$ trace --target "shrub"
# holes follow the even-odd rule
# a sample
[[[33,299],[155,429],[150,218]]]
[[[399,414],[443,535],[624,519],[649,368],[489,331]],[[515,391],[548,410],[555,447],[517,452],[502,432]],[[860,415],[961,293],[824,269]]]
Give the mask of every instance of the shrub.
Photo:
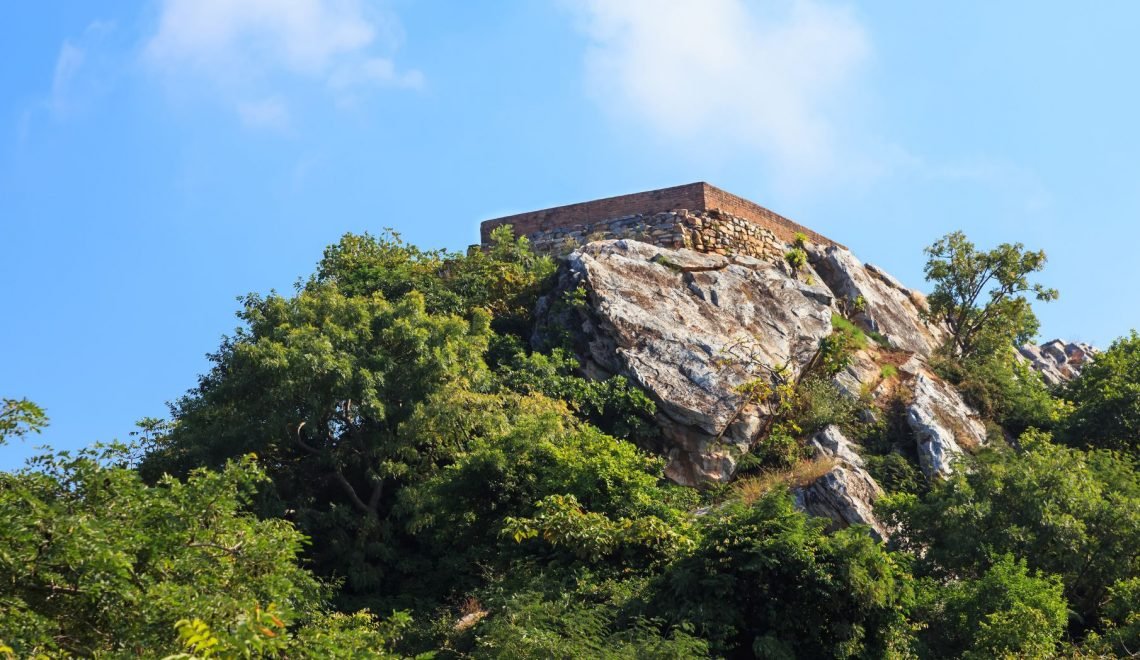
[[[889,493],[920,493],[925,491],[927,482],[920,470],[914,463],[900,454],[892,452],[884,455],[864,455],[863,457],[867,471],[884,490]]]
[[[904,614],[913,594],[908,573],[862,528],[850,528],[826,535],[827,521],[797,512],[786,490],[765,494],[749,506],[738,502],[725,505],[717,514],[704,519],[702,541],[693,553],[673,563],[662,578],[662,590],[646,607],[673,624],[689,622],[710,642],[712,653],[722,657],[882,657],[906,651]]]
[[[1058,577],[1031,573],[1024,561],[1005,553],[977,579],[952,580],[944,583],[928,580],[920,581],[918,619],[929,622],[921,636],[923,654],[932,657],[959,657],[982,660],[988,658],[1052,658],[1064,631],[1068,612]]]
[[[1029,428],[1050,429],[1060,420],[1062,409],[1051,395],[1040,376],[1026,364],[1018,359],[1012,349],[967,359],[950,358],[943,355],[935,356],[931,365],[937,373],[955,386],[969,404],[985,417],[999,423],[1016,437]]]
[[[818,377],[810,377],[801,382],[797,390],[793,420],[804,435],[810,435],[830,425],[835,425],[846,428],[855,422],[858,404],[849,397],[843,394],[832,381]]]
[[[892,495],[879,502],[886,519],[900,529],[893,541],[916,554],[916,572],[938,578],[980,578],[1003,553],[1027,560],[1030,569],[1060,576],[1065,597],[1074,611],[1077,630],[1098,620],[1109,589],[1120,580],[1140,577],[1134,550],[1140,546],[1140,478],[1131,459],[1103,450],[1085,452],[1051,443],[1047,434],[1031,430],[1020,438],[1024,453],[993,449],[980,452],[971,471],[963,471],[933,485],[927,496]]]
[[[807,264],[807,254],[801,247],[796,247],[786,252],[784,256],[785,260],[791,268],[792,272],[796,273]]]
[[[1062,397],[1075,408],[1065,427],[1063,437],[1071,445],[1111,448],[1140,454],[1140,335],[1134,330],[1129,336],[1117,339],[1108,350],[1098,355],[1092,363],[1085,367],[1080,377],[1069,383],[1062,391]]]

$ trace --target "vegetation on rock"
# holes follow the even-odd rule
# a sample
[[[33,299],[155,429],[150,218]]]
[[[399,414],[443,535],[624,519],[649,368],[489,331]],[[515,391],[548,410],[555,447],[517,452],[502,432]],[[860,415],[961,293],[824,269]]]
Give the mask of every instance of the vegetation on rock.
[[[21,472],[0,473],[0,656],[348,657],[431,654],[439,658],[982,657],[1124,654],[1140,646],[1140,411],[1140,337],[1124,337],[1054,393],[1011,350],[1037,328],[1026,293],[1048,300],[1056,293],[1027,281],[1045,259],[1014,244],[981,253],[958,232],[931,246],[927,271],[935,286],[928,318],[948,326],[950,342],[940,356],[912,355],[875,327],[869,301],[849,291],[848,316],[818,316],[803,369],[766,363],[733,337],[716,357],[741,373],[738,387],[723,394],[764,413],[737,482],[688,489],[665,479],[663,420],[673,402],[645,388],[637,373],[612,374],[588,364],[581,339],[539,323],[535,308],[572,307],[589,326],[592,297],[580,281],[552,292],[555,264],[500,227],[491,246],[464,255],[421,250],[392,235],[348,235],[327,250],[315,273],[291,294],[249,295],[242,300],[241,329],[223,341],[197,386],[172,405],[171,420],[142,420],[139,445],[41,457]],[[941,373],[998,433],[952,471],[922,476],[914,428],[916,359]],[[878,514],[893,530],[887,543],[860,526],[805,515],[794,490],[856,466],[878,480]],[[33,432],[47,422],[42,410],[25,400],[5,399],[0,410],[0,441]],[[832,436],[833,455],[812,455],[816,434]],[[928,416],[950,434],[967,420],[941,419],[937,410]],[[655,265],[700,293],[695,278]],[[810,268],[803,244],[788,266]]]

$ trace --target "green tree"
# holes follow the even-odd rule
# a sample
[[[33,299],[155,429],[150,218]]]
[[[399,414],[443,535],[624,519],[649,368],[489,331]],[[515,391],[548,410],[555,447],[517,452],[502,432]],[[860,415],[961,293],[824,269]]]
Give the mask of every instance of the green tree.
[[[484,425],[477,433],[463,434],[468,440],[454,462],[426,476],[422,482],[407,486],[400,494],[396,520],[414,538],[421,562],[415,580],[426,591],[445,594],[448,588],[469,591],[480,586],[481,577],[470,569],[474,565],[503,567],[518,556],[535,549],[526,544],[505,543],[503,531],[510,526],[540,528],[544,523],[529,518],[540,517],[549,498],[564,498],[582,506],[604,523],[616,519],[634,520],[660,531],[663,538],[673,539],[675,523],[682,532],[687,515],[677,510],[694,502],[695,494],[689,489],[662,484],[663,460],[648,456],[628,442],[620,441],[576,420],[564,404],[539,395],[521,397],[503,394],[473,399],[470,413],[453,406],[450,414],[433,417],[440,420],[469,419],[494,406],[492,398],[507,402],[498,423]],[[451,432],[443,428],[439,432],[447,437]]]
[[[1096,624],[1106,595],[1116,582],[1140,576],[1140,482],[1132,459],[1104,450],[1087,452],[1052,444],[1045,433],[1030,431],[1020,438],[1023,454],[1007,450],[989,450],[978,455],[975,467],[934,485],[925,497],[907,494],[892,495],[879,503],[885,518],[899,528],[893,541],[916,557],[916,573],[943,580],[980,578],[1000,557],[1008,554],[1026,561],[1029,569],[1061,578],[1065,597],[1076,614],[1075,633]]]
[[[183,482],[168,476],[148,486],[135,471],[120,465],[128,456],[121,446],[102,450],[85,451],[74,457],[62,453],[36,458],[27,471],[0,474],[0,648],[6,644],[20,658],[37,654],[91,656],[161,655],[187,649],[202,657],[322,657],[307,641],[315,637],[325,640],[325,648],[366,648],[380,656],[397,634],[391,626],[382,626],[365,611],[352,616],[353,626],[343,625],[325,609],[330,591],[298,563],[304,537],[288,522],[278,519],[261,520],[245,511],[255,487],[267,478],[251,456],[227,463],[219,472],[196,470]]]
[[[980,660],[994,658],[1054,658],[1067,622],[1067,608],[1059,578],[1030,574],[1024,561],[1015,560],[1011,555],[1003,555],[979,577],[944,581],[922,580],[916,617],[921,624],[920,655],[927,657],[960,657]]]
[[[346,234],[338,243],[327,248],[310,285],[334,285],[347,297],[370,297],[377,293],[390,301],[396,301],[414,290],[424,297],[426,310],[432,313],[468,315],[476,308],[488,310],[496,321],[497,329],[519,333],[525,332],[537,298],[555,270],[554,260],[533,252],[526,237],[514,237],[511,226],[500,226],[492,232],[490,245],[485,249],[473,249],[466,256],[441,250],[425,251],[403,241],[397,233],[389,231],[379,236]]]
[[[47,425],[48,420],[42,408],[27,399],[11,399],[5,398],[0,400],[0,445],[4,444],[10,437],[21,438],[30,433],[39,433],[41,429]]]
[[[739,658],[750,652],[758,657],[880,657],[904,653],[909,643],[905,616],[914,596],[909,575],[865,530],[857,527],[825,534],[826,521],[796,511],[787,492],[773,492],[750,506],[735,503],[706,521],[701,542],[692,554],[679,560],[666,571],[658,597],[649,605],[651,611],[676,623],[688,622],[699,635],[710,640],[714,652]]]
[[[957,356],[973,356],[1024,343],[1037,333],[1038,322],[1026,293],[1043,302],[1056,299],[1057,291],[1029,281],[1030,275],[1043,269],[1046,259],[1044,251],[1027,251],[1021,243],[1003,244],[989,251],[980,251],[959,231],[947,235],[925,249],[928,259],[924,269],[927,279],[935,285],[928,299],[928,316],[937,322],[945,324],[951,335],[951,352]]]
[[[1079,446],[1109,448],[1137,453],[1140,449],[1140,335],[1133,331],[1129,336],[1117,339],[1107,351],[1097,355],[1091,363],[1085,366],[1080,376],[1067,384],[1062,391],[1062,397],[1074,407],[1062,436],[1070,443]]]
[[[263,514],[291,515],[314,540],[313,554],[319,568],[345,574],[354,590],[374,589],[379,583],[390,527],[385,522],[401,486],[429,475],[434,465],[448,461],[456,449],[432,435],[404,431],[419,411],[436,398],[485,383],[488,374],[482,359],[490,333],[488,315],[478,311],[469,318],[428,313],[422,295],[412,291],[393,304],[378,296],[347,298],[332,285],[313,285],[292,298],[248,296],[241,317],[248,325],[226,340],[213,358],[214,368],[174,408],[174,426],[141,466],[152,479],[165,472],[180,475],[197,466],[218,467],[235,456],[255,451],[273,480],[260,499]]]

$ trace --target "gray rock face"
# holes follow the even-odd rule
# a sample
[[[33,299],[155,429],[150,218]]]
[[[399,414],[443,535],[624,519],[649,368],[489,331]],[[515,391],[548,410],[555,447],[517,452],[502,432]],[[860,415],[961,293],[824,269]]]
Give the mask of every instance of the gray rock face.
[[[809,445],[814,448],[818,456],[828,457],[861,469],[864,465],[862,457],[858,454],[853,444],[846,437],[838,427],[831,425],[815,434],[809,441]]]
[[[808,514],[831,519],[837,528],[855,524],[869,525],[873,536],[880,540],[887,540],[889,532],[873,514],[873,503],[883,492],[866,471],[842,464],[836,466],[807,486],[794,489],[793,496],[796,506]]]
[[[592,242],[570,255],[559,289],[586,288],[590,313],[577,321],[587,342],[584,368],[592,375],[622,374],[644,387],[657,402],[669,477],[682,484],[728,480],[735,470],[736,456],[747,450],[762,427],[763,412],[744,405],[734,388],[760,374],[738,364],[723,364],[727,349],[745,346],[754,360],[768,366],[788,365],[797,373],[812,359],[821,339],[831,332],[832,295],[828,289],[797,280],[779,264],[752,259],[661,248],[626,240]]]
[[[870,264],[863,265],[849,250],[833,246],[824,247],[813,246],[809,254],[810,262],[832,292],[854,315],[854,320],[865,328],[883,334],[893,347],[927,356],[946,339],[941,329],[925,324],[920,317],[920,309],[925,308],[925,299],[922,294],[905,287],[890,275]],[[861,298],[863,302],[862,311],[856,311],[856,300]]]
[[[1054,386],[1067,382],[1080,375],[1082,368],[1095,357],[1098,350],[1087,344],[1079,342],[1066,343],[1058,338],[1039,346],[1029,345],[1022,346],[1019,350],[1021,355],[1035,370],[1039,372],[1047,384]]]
[[[841,310],[867,329],[883,333],[893,348],[868,347],[854,354],[848,366],[832,379],[849,398],[873,404],[861,414],[872,420],[880,411],[873,406],[911,392],[905,419],[914,436],[922,470],[929,478],[950,475],[954,459],[984,443],[987,430],[955,390],[932,374],[925,361],[946,336],[920,319],[925,300],[875,267],[863,264],[843,248],[810,246],[811,262],[795,275],[783,261],[664,248],[629,240],[590,242],[567,257],[556,290],[539,304],[535,345],[543,344],[543,333],[569,331],[586,375],[600,379],[620,373],[644,389],[657,402],[660,445],[654,448],[667,458],[666,475],[675,482],[691,485],[732,479],[740,456],[751,448],[764,428],[766,411],[743,400],[736,387],[765,374],[763,369],[786,365],[792,375],[801,373],[816,355],[821,339],[832,333],[832,314]],[[835,465],[816,480],[793,491],[802,510],[834,521],[835,525],[866,524],[883,540],[889,533],[873,516],[873,505],[881,493],[854,444],[833,426],[809,439],[819,456]],[[1033,358],[1074,367],[1086,359],[1087,347],[1061,344],[1038,348]],[[565,293],[580,289],[586,293],[586,304],[559,305]],[[855,300],[861,298],[861,311],[855,312]]]
[[[927,477],[951,475],[953,461],[963,454],[963,449],[972,449],[986,443],[985,426],[977,419],[977,415],[961,398],[953,388],[924,371],[914,376],[913,385],[914,399],[907,408],[907,423],[915,435],[920,465]]]
[[[817,456],[836,461],[836,466],[810,484],[792,491],[796,504],[800,509],[812,515],[828,518],[841,527],[853,524],[864,524],[870,526],[873,535],[880,540],[888,539],[888,531],[876,518],[873,513],[874,503],[882,493],[879,486],[865,469],[863,460],[856,451],[854,446],[836,426],[829,426],[812,437],[810,444],[815,448]]]

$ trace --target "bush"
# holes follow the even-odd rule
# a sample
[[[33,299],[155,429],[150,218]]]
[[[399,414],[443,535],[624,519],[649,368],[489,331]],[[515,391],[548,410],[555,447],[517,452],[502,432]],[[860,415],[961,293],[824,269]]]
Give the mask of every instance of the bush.
[[[809,377],[802,381],[797,389],[793,420],[802,433],[809,436],[826,427],[832,425],[848,428],[855,423],[858,404],[842,393],[832,381],[818,377]]]
[[[644,445],[656,438],[658,431],[653,418],[657,408],[645,391],[633,385],[623,376],[613,376],[604,380],[593,380],[574,375],[580,363],[566,350],[557,347],[548,354],[536,352],[528,354],[518,339],[510,335],[496,337],[491,352],[498,355],[498,363],[493,365],[497,378],[503,386],[523,394],[538,393],[565,401],[585,420],[614,436],[639,442]]]
[[[889,453],[884,455],[867,455],[863,456],[867,471],[887,493],[923,493],[926,489],[927,481],[920,470],[914,463],[898,453]]]
[[[786,262],[790,267],[793,273],[796,273],[807,264],[807,253],[800,247],[795,247],[785,253],[784,257]]]
[[[1044,433],[1032,431],[1021,436],[1022,454],[1007,450],[987,450],[979,454],[973,468],[934,484],[927,496],[893,495],[879,501],[886,520],[899,527],[893,541],[915,554],[917,573],[938,578],[980,578],[1002,554],[1025,559],[1030,570],[1060,576],[1065,597],[1076,614],[1077,630],[1093,625],[1100,617],[1107,593],[1118,581],[1140,577],[1140,569],[1135,560],[1135,548],[1140,547],[1140,478],[1131,459],[1105,450],[1086,452],[1053,444]]]
[[[669,568],[662,580],[662,590],[647,606],[655,614],[675,624],[686,622],[710,642],[713,652],[726,657],[747,657],[750,653],[762,657],[881,657],[906,650],[905,612],[913,596],[908,575],[864,529],[850,528],[829,535],[824,532],[828,522],[797,512],[787,492],[772,492],[747,507],[739,503],[727,504],[718,514],[705,519],[702,542],[691,555],[682,558]]]
[[[1084,368],[1080,377],[1070,382],[1062,391],[1062,396],[1074,408],[1061,436],[1068,443],[1077,446],[1115,449],[1140,454],[1140,335],[1134,330],[1130,335],[1116,340],[1108,350],[1096,356],[1095,360]]]
[[[1002,556],[977,579],[952,580],[943,584],[929,580],[920,581],[918,618],[928,624],[920,636],[922,654],[931,657],[959,657],[982,660],[992,658],[1048,658],[1054,656],[1067,622],[1067,606],[1062,594],[1062,585],[1057,577],[1030,573],[1025,562],[1007,554]]]
[[[979,357],[964,359],[936,356],[932,361],[932,366],[937,373],[955,386],[966,401],[984,417],[997,422],[1016,437],[1031,427],[1046,430],[1053,428],[1061,418],[1063,410],[1049,392],[1039,374],[1017,357],[1011,349]]]

